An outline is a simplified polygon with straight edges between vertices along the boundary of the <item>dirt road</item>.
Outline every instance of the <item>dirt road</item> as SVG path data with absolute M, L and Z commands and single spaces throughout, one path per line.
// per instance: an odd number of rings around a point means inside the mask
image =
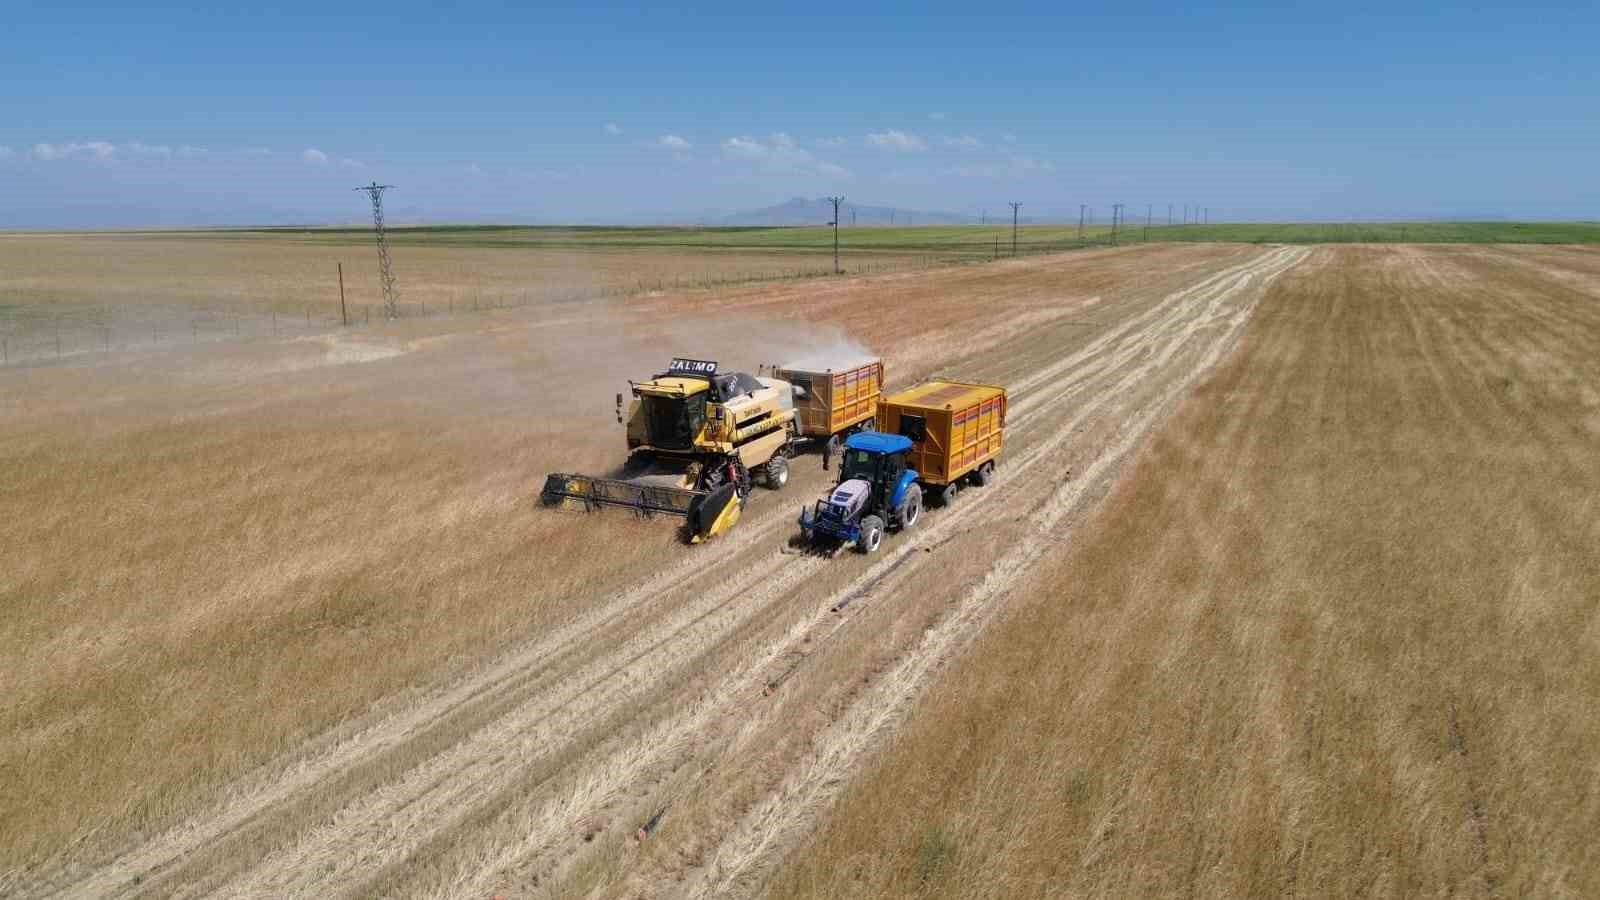
M 668 884 L 694 896 L 746 892 L 777 862 L 938 669 L 984 628 L 1006 588 L 1070 534 L 1074 522 L 1105 493 L 1143 436 L 1229 350 L 1266 284 L 1304 258 L 1305 249 L 1215 251 L 1183 260 L 1158 276 L 1103 275 L 1097 291 L 1046 307 L 1052 281 L 1074 276 L 1071 259 L 947 274 L 937 287 L 912 275 L 812 292 L 807 302 L 850 329 L 864 297 L 942 290 L 977 300 L 996 287 L 1022 292 L 1047 312 L 973 323 L 971 305 L 941 305 L 888 349 L 891 370 L 911 375 L 937 368 L 1011 386 L 1009 450 L 995 483 L 925 517 L 915 532 L 891 537 L 877 557 L 821 559 L 787 547 L 797 506 L 822 488 L 825 476 L 802 465 L 784 495 L 758 494 L 746 519 L 727 540 L 673 554 L 646 577 L 621 577 L 571 616 L 482 667 L 295 748 L 290 759 L 234 780 L 223 800 L 91 867 L 46 866 L 16 884 L 23 895 L 448 895 L 561 893 L 599 886 L 621 893 L 660 894 Z M 760 297 L 749 304 L 783 309 L 783 298 Z

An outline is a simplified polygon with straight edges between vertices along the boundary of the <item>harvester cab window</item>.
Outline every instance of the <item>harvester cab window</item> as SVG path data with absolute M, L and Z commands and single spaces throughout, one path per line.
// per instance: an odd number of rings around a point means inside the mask
M 663 449 L 686 450 L 692 448 L 706 421 L 706 397 L 701 393 L 682 398 L 655 396 L 642 397 L 646 408 L 649 444 Z

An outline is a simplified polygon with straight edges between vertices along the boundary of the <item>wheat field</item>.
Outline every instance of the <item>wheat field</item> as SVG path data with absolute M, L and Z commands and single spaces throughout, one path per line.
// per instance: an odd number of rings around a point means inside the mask
M 7 688 L 0 727 L 0 893 L 21 896 L 579 896 L 1593 893 L 1597 873 L 1582 851 L 1599 803 L 1587 748 L 1596 738 L 1596 444 L 1600 431 L 1600 259 L 1576 248 L 1156 244 L 884 273 L 543 298 L 470 313 L 92 353 L 0 369 L 0 499 L 0 605 Z M 534 497 L 546 471 L 611 471 L 622 459 L 612 394 L 679 354 L 745 368 L 840 344 L 882 353 L 893 389 L 934 375 L 1008 385 L 1007 452 L 995 483 L 931 514 L 875 557 L 807 555 L 791 544 L 796 510 L 830 480 L 804 455 L 784 493 L 758 492 L 737 530 L 703 547 L 682 547 L 669 523 L 539 509 Z M 436 247 L 440 282 L 478 265 L 480 248 Z M 209 261 L 210 241 L 166 250 Z
M 1067 550 L 1031 572 L 1000 622 L 926 693 L 903 734 L 855 778 L 845 799 L 772 883 L 776 896 L 1419 896 L 1593 896 L 1600 888 L 1591 837 L 1600 818 L 1600 778 L 1593 749 L 1600 740 L 1600 465 L 1600 255 L 1572 249 L 1347 247 L 1319 249 L 1267 293 L 1236 355 L 1193 393 Z

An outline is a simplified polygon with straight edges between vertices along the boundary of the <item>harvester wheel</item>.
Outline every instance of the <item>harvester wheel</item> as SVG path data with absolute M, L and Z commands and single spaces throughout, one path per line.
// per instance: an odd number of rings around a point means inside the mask
M 991 460 L 982 465 L 972 473 L 972 483 L 976 486 L 982 487 L 987 485 L 992 481 L 994 469 L 994 462 Z
M 949 506 L 953 504 L 959 491 L 959 483 L 953 481 L 946 484 L 939 489 L 937 495 L 941 506 Z
M 922 491 L 920 485 L 914 484 L 908 486 L 904 497 L 897 513 L 900 530 L 912 528 L 920 517 L 923 503 Z
M 859 527 L 859 534 L 856 545 L 858 551 L 864 554 L 869 554 L 877 551 L 881 543 L 884 528 L 883 520 L 873 514 L 863 518 Z
M 787 460 L 782 455 L 775 455 L 765 464 L 765 476 L 764 480 L 766 487 L 774 491 L 781 490 L 788 481 L 789 473 Z

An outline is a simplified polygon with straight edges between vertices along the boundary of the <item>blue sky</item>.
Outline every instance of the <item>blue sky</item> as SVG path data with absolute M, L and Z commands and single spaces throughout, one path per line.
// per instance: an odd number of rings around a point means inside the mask
M 1600 217 L 1600 4 L 1479 6 L 1443 12 L 1394 3 L 1367 5 L 986 4 L 701 4 L 694 8 L 474 3 L 462 11 L 432 5 L 294 4 L 241 8 L 9 3 L 0 49 L 0 227 L 354 220 L 364 211 L 349 187 L 374 179 L 400 185 L 391 202 L 405 214 L 439 219 L 490 216 L 569 221 L 749 208 L 838 192 L 861 204 L 975 212 L 1021 198 L 1033 214 L 1075 216 L 1078 205 L 1204 203 L 1216 218 L 1329 218 L 1495 214 L 1543 218 Z

